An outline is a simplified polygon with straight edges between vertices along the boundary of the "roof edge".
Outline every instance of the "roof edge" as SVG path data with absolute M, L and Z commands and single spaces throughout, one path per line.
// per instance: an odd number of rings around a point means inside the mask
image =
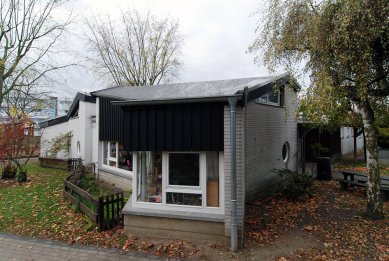
M 225 96 L 207 97 L 185 98 L 170 99 L 166 100 L 167 99 L 161 100 L 144 100 L 122 101 L 112 101 L 112 104 L 115 106 L 129 107 L 136 106 L 159 105 L 175 104 L 194 103 L 217 102 L 228 102 L 227 98 L 232 97 L 239 97 L 241 101 L 242 99 L 242 95 L 240 94 L 235 94 L 237 95 Z

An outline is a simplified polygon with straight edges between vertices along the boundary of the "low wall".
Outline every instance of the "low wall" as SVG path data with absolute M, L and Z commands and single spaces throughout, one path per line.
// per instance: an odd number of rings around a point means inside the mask
M 52 168 L 57 169 L 67 170 L 68 168 L 68 160 L 53 158 L 44 158 L 40 157 L 39 160 L 41 168 L 42 167 Z
M 226 238 L 224 235 L 224 222 L 217 222 L 194 220 L 161 217 L 145 216 L 125 214 L 124 217 L 124 228 L 126 233 L 138 237 L 142 237 L 146 236 L 166 239 L 195 240 L 217 244 L 221 244 L 226 243 Z
M 99 170 L 98 173 L 98 178 L 110 184 L 114 185 L 119 188 L 125 191 L 128 191 L 132 189 L 132 179 L 129 177 L 123 177 L 119 175 L 112 173 L 107 172 L 102 170 Z

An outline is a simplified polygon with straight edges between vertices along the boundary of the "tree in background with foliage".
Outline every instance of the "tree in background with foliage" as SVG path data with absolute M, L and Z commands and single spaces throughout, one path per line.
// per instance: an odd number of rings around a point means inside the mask
M 12 163 L 15 164 L 18 170 L 18 182 L 25 182 L 27 179 L 26 166 L 30 159 L 35 155 L 39 148 L 39 144 L 40 142 L 39 138 L 34 136 L 34 124 L 28 116 L 25 115 L 20 117 L 16 116 L 11 117 L 9 121 L 0 125 L 0 159 L 7 162 L 6 167 L 11 166 Z
M 308 92 L 317 95 L 318 104 L 331 104 L 339 108 L 342 113 L 355 112 L 361 117 L 366 137 L 368 178 L 366 215 L 372 218 L 381 220 L 384 216 L 382 201 L 380 195 L 380 171 L 378 163 L 378 151 L 377 140 L 378 136 L 377 119 L 389 95 L 389 0 L 325 0 L 321 1 L 307 0 L 270 0 L 264 20 L 258 37 L 250 47 L 250 52 L 258 52 L 261 48 L 265 48 L 264 56 L 265 62 L 269 67 L 284 66 L 291 69 L 297 65 L 303 63 L 311 74 L 312 84 Z

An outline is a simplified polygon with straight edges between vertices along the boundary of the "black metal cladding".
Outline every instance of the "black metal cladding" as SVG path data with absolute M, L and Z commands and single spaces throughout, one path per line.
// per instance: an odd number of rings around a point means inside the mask
M 100 97 L 99 100 L 99 139 L 103 141 L 117 141 L 122 142 L 123 118 L 123 112 L 119 106 L 113 106 L 110 99 Z
M 159 106 L 145 107 L 123 107 L 123 145 L 126 150 L 137 151 L 222 151 L 224 147 L 224 103 L 204 103 L 202 104 L 164 105 Z

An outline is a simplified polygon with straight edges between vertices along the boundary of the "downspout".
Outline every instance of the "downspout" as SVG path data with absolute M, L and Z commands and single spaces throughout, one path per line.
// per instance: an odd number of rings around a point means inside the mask
M 230 161 L 231 183 L 231 249 L 234 253 L 238 250 L 237 215 L 237 190 L 236 167 L 236 106 L 237 102 L 240 97 L 229 97 L 228 100 L 230 107 Z

